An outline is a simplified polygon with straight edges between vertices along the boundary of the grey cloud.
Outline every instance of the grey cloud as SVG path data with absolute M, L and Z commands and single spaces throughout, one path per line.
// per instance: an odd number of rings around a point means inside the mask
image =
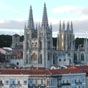
M 74 31 L 74 32 L 76 36 L 80 36 L 87 37 L 88 35 L 88 20 L 83 20 L 85 21 L 73 21 Z M 4 29 L 5 27 L 5 31 L 7 29 L 20 29 L 18 30 L 23 29 L 24 29 L 24 25 L 26 21 L 19 22 L 17 21 L 11 21 L 4 23 L 0 23 L 0 29 Z M 54 26 L 53 24 L 53 32 L 58 33 L 59 29 L 59 24 L 55 24 Z M 55 34 L 55 36 L 56 36 L 56 35 Z
M 88 7 L 84 8 L 83 8 L 81 13 L 85 15 L 88 15 Z
M 73 21 L 73 25 L 74 33 L 76 37 L 88 37 L 88 20 L 83 20 L 85 21 Z M 53 25 L 53 32 L 58 32 L 59 30 L 59 24 L 55 24 L 57 25 Z M 55 34 L 55 36 L 56 36 L 56 35 Z
M 20 22 L 22 21 L 16 21 L 12 20 L 14 21 L 7 21 L 3 23 L 0 23 L 0 28 L 1 28 L 14 29 L 23 29 L 24 27 L 24 25 L 25 21 Z

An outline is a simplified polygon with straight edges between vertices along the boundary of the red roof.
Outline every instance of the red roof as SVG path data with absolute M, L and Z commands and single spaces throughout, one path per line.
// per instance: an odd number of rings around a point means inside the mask
M 69 69 L 77 69 L 77 67 L 76 66 L 73 66 L 69 67 Z
M 37 75 L 35 74 L 39 75 L 37 74 L 43 74 L 50 75 L 50 71 L 48 70 L 47 70 L 39 69 L 41 70 L 37 69 L 30 69 L 32 70 L 24 69 L 1 69 L 0 72 L 0 74 L 30 74 Z
M 23 74 L 36 75 L 44 75 L 42 74 L 46 75 L 59 74 L 66 74 L 73 73 L 71 74 L 76 73 L 85 73 L 81 70 L 77 69 L 55 69 L 51 70 L 45 69 L 0 69 L 0 74 Z
M 85 66 L 74 66 L 76 70 L 77 69 L 81 70 L 86 73 L 86 76 L 88 76 L 88 65 L 83 65 Z M 72 66 L 73 67 L 68 67 L 70 68 L 74 67 Z
M 57 69 L 59 70 L 56 69 L 54 70 L 50 70 L 52 74 L 67 74 L 71 73 L 69 74 L 73 73 L 71 74 L 78 73 L 84 73 L 82 70 L 78 69 Z
M 85 66 L 75 66 L 76 68 L 84 70 L 88 70 L 88 65 L 83 65 Z

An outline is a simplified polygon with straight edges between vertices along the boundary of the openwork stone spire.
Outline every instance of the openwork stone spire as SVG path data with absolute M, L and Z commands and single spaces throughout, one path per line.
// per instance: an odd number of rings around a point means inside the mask
M 65 21 L 63 21 L 63 30 L 65 30 Z
M 48 26 L 48 20 L 47 13 L 46 4 L 44 3 L 43 15 L 42 22 L 42 26 L 45 28 L 49 27 Z
M 30 6 L 29 16 L 28 23 L 28 28 L 33 29 L 34 29 L 34 25 L 33 16 L 32 10 L 32 6 Z
M 73 33 L 73 24 L 71 20 L 71 29 Z
M 59 32 L 61 32 L 61 20 L 59 23 Z
M 67 22 L 67 30 L 69 30 L 70 29 L 69 24 L 69 22 Z

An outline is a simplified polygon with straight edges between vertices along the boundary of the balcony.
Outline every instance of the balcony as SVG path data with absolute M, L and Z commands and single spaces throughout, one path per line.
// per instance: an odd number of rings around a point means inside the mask
M 19 88 L 23 85 L 20 84 L 10 84 L 10 88 Z
M 45 88 L 45 85 L 43 84 L 34 84 L 32 85 L 28 84 L 28 88 Z
M 58 84 L 58 87 L 66 86 L 70 86 L 72 84 L 68 83 L 60 83 L 62 84 Z
M 77 82 L 76 80 L 75 84 L 78 85 L 82 84 L 82 82 L 80 81 Z

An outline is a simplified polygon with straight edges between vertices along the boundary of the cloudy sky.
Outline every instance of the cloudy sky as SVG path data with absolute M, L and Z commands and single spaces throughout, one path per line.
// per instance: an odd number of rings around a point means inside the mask
M 88 0 L 0 0 L 0 34 L 12 34 L 16 33 L 23 34 L 24 24 L 26 24 L 28 19 L 29 9 L 30 5 L 32 5 L 33 10 L 33 14 L 35 23 L 41 23 L 43 8 L 44 1 L 46 3 L 48 16 L 49 22 L 53 24 L 53 33 L 54 35 L 52 36 L 56 36 L 59 27 L 58 26 L 60 19 L 63 23 L 63 21 L 67 22 L 68 21 L 73 21 L 74 28 L 74 32 L 76 36 L 83 37 L 88 37 Z

